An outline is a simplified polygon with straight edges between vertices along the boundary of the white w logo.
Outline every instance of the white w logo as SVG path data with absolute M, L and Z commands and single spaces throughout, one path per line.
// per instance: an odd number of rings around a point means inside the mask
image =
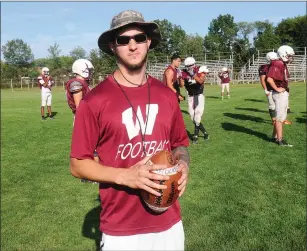
M 122 113 L 122 122 L 126 127 L 129 139 L 130 140 L 138 135 L 141 129 L 142 135 L 143 133 L 144 135 L 146 121 L 144 121 L 144 119 L 142 115 L 140 107 L 138 105 L 136 114 L 138 118 L 137 120 L 137 117 L 134 123 L 133 120 L 133 109 L 129 108 Z M 150 104 L 150 105 L 146 105 L 146 114 L 147 120 L 148 120 L 145 134 L 147 135 L 151 135 L 152 133 L 158 111 L 158 105 L 156 104 Z M 148 109 L 149 111 L 149 117 L 147 113 Z M 140 127 L 141 124 L 141 128 Z

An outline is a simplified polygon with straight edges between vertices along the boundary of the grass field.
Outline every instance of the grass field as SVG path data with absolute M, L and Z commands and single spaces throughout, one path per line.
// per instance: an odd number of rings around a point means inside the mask
M 209 141 L 204 141 L 201 137 L 198 144 L 189 146 L 191 157 L 190 177 L 187 191 L 181 199 L 182 213 L 186 236 L 186 251 L 306 251 L 306 85 L 301 83 L 291 83 L 290 107 L 293 113 L 288 114 L 288 119 L 293 121 L 293 125 L 285 125 L 285 139 L 294 144 L 294 148 L 283 148 L 269 142 L 272 127 L 267 109 L 267 102 L 260 84 L 250 85 L 231 85 L 231 99 L 220 100 L 219 95 L 220 90 L 218 86 L 205 86 L 206 104 L 203 122 L 211 137 Z M 63 88 L 53 89 L 53 110 L 56 114 L 54 120 L 40 121 L 40 89 L 34 89 L 19 91 L 2 90 L 1 129 L 2 136 L 1 167 L 1 250 L 6 251 L 53 251 L 79 251 L 94 250 L 100 237 L 98 226 L 99 202 L 96 200 L 99 186 L 87 183 L 83 184 L 69 173 L 69 155 L 72 124 L 72 115 L 65 101 Z M 187 104 L 181 104 L 188 131 L 193 132 L 193 127 L 187 112 Z

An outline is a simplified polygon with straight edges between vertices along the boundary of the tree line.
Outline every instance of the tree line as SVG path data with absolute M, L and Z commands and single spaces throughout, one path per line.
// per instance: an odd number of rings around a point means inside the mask
M 165 62 L 172 54 L 177 53 L 184 57 L 194 55 L 198 56 L 201 61 L 205 56 L 207 60 L 215 60 L 218 56 L 233 55 L 234 67 L 238 68 L 244 65 L 251 56 L 258 50 L 267 51 L 275 48 L 276 50 L 281 44 L 286 44 L 293 47 L 306 47 L 307 35 L 307 15 L 284 19 L 275 26 L 270 20 L 251 22 L 234 22 L 234 17 L 229 14 L 225 14 L 213 19 L 210 23 L 207 34 L 204 38 L 198 34 L 187 34 L 185 30 L 179 25 L 174 24 L 167 20 L 153 20 L 159 25 L 161 32 L 162 40 L 154 50 L 150 51 L 149 56 L 149 62 Z M 24 76 L 35 78 L 40 74 L 40 69 L 45 66 L 49 68 L 52 75 L 62 76 L 70 74 L 72 63 L 79 58 L 87 58 L 92 62 L 95 68 L 95 75 L 104 75 L 112 72 L 116 66 L 114 58 L 102 52 L 98 49 L 92 49 L 88 54 L 83 48 L 79 46 L 71 50 L 68 55 L 61 55 L 61 50 L 58 43 L 49 46 L 47 50 L 49 54 L 46 58 L 41 58 L 35 59 L 30 46 L 19 38 L 8 41 L 1 49 L 5 60 L 1 62 L 1 75 L 2 79 L 18 78 Z

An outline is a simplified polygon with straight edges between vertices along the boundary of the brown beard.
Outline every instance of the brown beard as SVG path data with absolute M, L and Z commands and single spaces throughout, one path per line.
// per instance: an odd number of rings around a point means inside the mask
M 114 54 L 116 59 L 118 63 L 119 63 L 124 66 L 129 70 L 127 71 L 136 71 L 141 69 L 146 62 L 147 61 L 148 49 L 147 52 L 144 57 L 141 61 L 140 63 L 136 64 L 130 64 L 128 63 L 124 60 L 117 54 L 117 53 L 115 49 Z

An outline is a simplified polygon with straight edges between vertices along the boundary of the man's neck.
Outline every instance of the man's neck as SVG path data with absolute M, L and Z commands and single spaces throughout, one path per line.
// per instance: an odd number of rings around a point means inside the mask
M 145 66 L 138 70 L 132 71 L 130 71 L 124 67 L 123 67 L 119 65 L 119 69 L 118 69 L 114 72 L 114 76 L 115 78 L 121 85 L 129 87 L 137 87 L 142 85 L 146 83 L 147 81 L 146 74 L 146 70 Z

